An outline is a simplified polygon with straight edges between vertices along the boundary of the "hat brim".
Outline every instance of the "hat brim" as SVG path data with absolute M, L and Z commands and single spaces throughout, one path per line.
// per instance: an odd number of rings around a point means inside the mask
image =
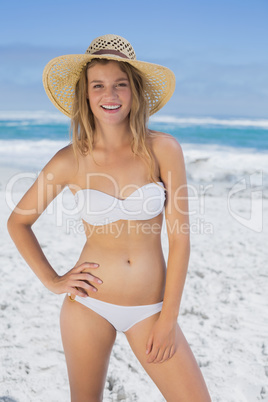
M 70 55 L 60 56 L 53 59 L 45 66 L 43 74 L 43 82 L 44 88 L 49 98 L 56 108 L 69 117 L 71 117 L 72 104 L 74 96 L 75 87 L 82 71 L 83 67 L 94 58 L 105 59 L 125 62 L 131 64 L 139 70 L 145 75 L 146 79 L 145 93 L 148 100 L 149 110 L 149 115 L 152 115 L 162 108 L 170 99 L 175 89 L 175 75 L 169 68 L 155 64 L 136 60 L 127 59 L 114 55 L 101 55 L 79 54 L 77 55 Z

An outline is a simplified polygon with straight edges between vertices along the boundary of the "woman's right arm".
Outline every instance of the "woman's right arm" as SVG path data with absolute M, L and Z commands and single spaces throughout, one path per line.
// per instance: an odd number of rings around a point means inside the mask
M 95 264 L 87 262 L 73 268 L 64 275 L 59 276 L 50 264 L 42 250 L 38 241 L 32 229 L 33 224 L 52 201 L 63 189 L 66 185 L 71 184 L 75 174 L 74 172 L 76 163 L 73 153 L 72 146 L 69 145 L 58 152 L 48 163 L 43 169 L 34 183 L 26 193 L 14 209 L 9 218 L 7 225 L 9 233 L 18 250 L 27 263 L 40 280 L 48 289 L 57 294 L 70 292 L 74 295 L 85 296 L 87 291 L 96 291 L 94 286 L 88 282 L 99 283 L 99 279 L 88 273 L 82 272 L 86 268 L 96 268 Z

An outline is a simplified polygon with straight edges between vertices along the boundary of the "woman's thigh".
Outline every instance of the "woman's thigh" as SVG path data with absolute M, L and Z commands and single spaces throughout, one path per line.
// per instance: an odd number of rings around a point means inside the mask
M 146 371 L 155 383 L 165 398 L 169 402 L 209 402 L 211 401 L 204 379 L 192 352 L 179 326 L 177 328 L 177 350 L 173 357 L 162 363 L 147 363 L 146 344 L 153 325 L 159 316 L 159 313 L 142 321 L 135 325 L 129 330 L 125 334 L 133 351 Z
M 116 332 L 113 326 L 107 320 L 88 308 L 77 302 L 71 302 L 67 295 L 62 306 L 60 319 L 62 340 L 66 359 L 70 385 L 72 402 L 86 402 L 90 401 L 94 402 L 101 401 L 106 378 L 110 355 L 116 336 Z

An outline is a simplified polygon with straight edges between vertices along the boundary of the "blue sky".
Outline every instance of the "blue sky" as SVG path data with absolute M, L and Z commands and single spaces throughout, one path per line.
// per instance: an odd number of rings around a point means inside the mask
M 42 85 L 42 72 L 45 65 L 51 58 L 67 53 L 84 53 L 93 38 L 104 34 L 113 33 L 126 37 L 134 47 L 138 59 L 165 65 L 174 71 L 177 81 L 175 93 L 167 105 L 162 109 L 161 114 L 171 114 L 183 116 L 243 117 L 268 118 L 268 0 L 164 0 L 108 1 L 61 0 L 31 1 L 10 0 L 1 6 L 0 19 L 0 110 L 40 110 L 57 111 L 45 95 Z

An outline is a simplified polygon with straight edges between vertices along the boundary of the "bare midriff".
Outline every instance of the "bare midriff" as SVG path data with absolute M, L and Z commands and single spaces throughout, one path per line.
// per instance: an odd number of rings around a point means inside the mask
M 98 292 L 88 291 L 90 297 L 110 303 L 121 305 L 144 305 L 157 303 L 163 300 L 166 272 L 166 267 L 161 244 L 161 230 L 163 218 L 163 213 L 152 219 L 135 221 L 136 220 L 120 220 L 106 225 L 98 226 L 94 226 L 84 222 L 87 239 L 79 259 L 75 265 L 79 265 L 85 262 L 92 262 L 100 264 L 98 268 L 85 270 L 99 278 L 104 282 L 100 285 L 94 284 Z

